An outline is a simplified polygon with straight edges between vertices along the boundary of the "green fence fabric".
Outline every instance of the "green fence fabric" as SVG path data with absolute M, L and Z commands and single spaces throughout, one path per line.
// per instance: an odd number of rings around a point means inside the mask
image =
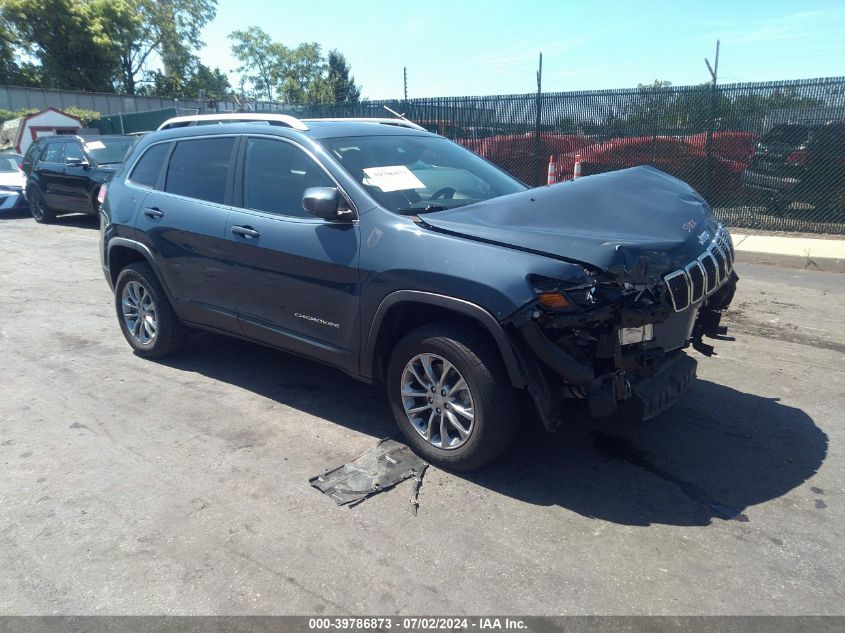
M 576 161 L 583 176 L 648 163 L 688 182 L 711 203 L 720 219 L 732 226 L 775 230 L 845 234 L 845 77 L 723 85 L 649 87 L 627 89 L 535 94 L 455 97 L 363 102 L 355 104 L 295 106 L 286 110 L 298 117 L 390 117 L 384 105 L 431 130 L 449 137 L 534 186 L 546 184 L 550 159 L 554 160 L 556 181 L 572 179 Z
M 91 127 L 99 130 L 100 134 L 129 134 L 156 130 L 159 125 L 169 118 L 177 116 L 177 110 L 173 107 L 164 109 L 113 115 L 101 119 L 92 123 Z

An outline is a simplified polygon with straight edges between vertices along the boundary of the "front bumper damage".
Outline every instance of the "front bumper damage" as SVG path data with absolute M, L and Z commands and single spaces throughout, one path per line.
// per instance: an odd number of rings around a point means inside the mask
M 608 293 L 613 299 L 597 300 L 595 305 L 575 311 L 550 311 L 533 302 L 511 316 L 509 323 L 517 334 L 513 339 L 525 372 L 528 389 L 547 428 L 554 431 L 562 422 L 563 401 L 568 398 L 583 399 L 592 417 L 605 417 L 621 411 L 641 419 L 654 417 L 674 404 L 691 385 L 695 378 L 697 361 L 685 352 L 690 347 L 709 357 L 714 349 L 702 339 L 722 337 L 728 331 L 720 324 L 721 316 L 732 300 L 738 279 L 733 269 L 733 250 L 727 231 L 720 229 L 711 243 L 697 259 L 661 276 L 658 282 L 648 287 L 615 282 L 616 294 Z M 650 335 L 632 342 L 619 333 L 645 328 Z

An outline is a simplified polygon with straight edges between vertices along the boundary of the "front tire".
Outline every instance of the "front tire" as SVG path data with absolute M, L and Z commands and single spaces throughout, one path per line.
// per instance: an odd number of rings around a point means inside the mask
M 160 358 L 176 352 L 184 346 L 188 332 L 175 313 L 159 281 L 150 266 L 144 262 L 136 262 L 127 266 L 120 272 L 115 285 L 115 306 L 119 323 L 124 336 L 137 355 L 146 358 Z
M 387 372 L 388 395 L 395 420 L 405 438 L 414 450 L 429 462 L 448 469 L 463 471 L 477 468 L 503 453 L 515 436 L 518 425 L 516 394 L 497 348 L 484 334 L 471 326 L 457 326 L 445 323 L 437 323 L 418 328 L 399 341 L 392 353 Z

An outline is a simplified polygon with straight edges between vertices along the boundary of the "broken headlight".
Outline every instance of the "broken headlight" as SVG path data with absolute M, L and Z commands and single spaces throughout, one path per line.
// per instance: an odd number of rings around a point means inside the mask
M 576 282 L 560 280 L 538 275 L 531 275 L 529 278 L 540 306 L 550 310 L 567 310 L 590 307 L 596 303 L 594 294 L 596 286 L 595 282 L 591 277 L 587 277 L 588 281 L 580 280 Z

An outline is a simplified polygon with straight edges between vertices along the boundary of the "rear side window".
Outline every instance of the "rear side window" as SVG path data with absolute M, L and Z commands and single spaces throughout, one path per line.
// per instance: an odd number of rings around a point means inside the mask
M 227 178 L 232 160 L 232 155 L 235 141 L 234 137 L 213 138 L 179 141 L 171 156 L 167 171 L 165 191 L 184 196 L 220 204 L 224 203 Z
M 311 216 L 303 209 L 302 202 L 304 190 L 310 187 L 334 187 L 335 183 L 331 179 L 306 153 L 289 143 L 277 140 L 258 138 L 248 138 L 244 161 L 243 190 L 243 204 L 245 208 L 259 210 L 289 216 L 302 217 Z
M 161 143 L 152 146 L 147 150 L 136 164 L 130 176 L 130 180 L 135 184 L 146 187 L 153 188 L 156 183 L 165 159 L 172 143 Z
M 41 160 L 44 162 L 57 163 L 63 162 L 63 153 L 64 143 L 50 143 L 47 147 Z
M 26 165 L 30 165 L 34 162 L 36 154 L 42 149 L 41 145 L 36 143 L 32 143 L 26 152 L 24 158 L 22 162 Z

